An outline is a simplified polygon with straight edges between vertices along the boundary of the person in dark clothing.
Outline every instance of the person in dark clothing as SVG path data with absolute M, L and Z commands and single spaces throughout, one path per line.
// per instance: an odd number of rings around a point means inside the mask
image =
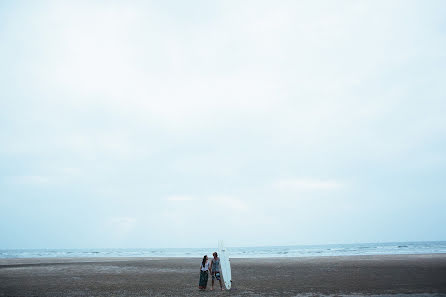
M 207 255 L 206 254 L 203 258 L 200 268 L 199 288 L 201 290 L 205 290 L 207 286 L 209 270 L 209 264 Z

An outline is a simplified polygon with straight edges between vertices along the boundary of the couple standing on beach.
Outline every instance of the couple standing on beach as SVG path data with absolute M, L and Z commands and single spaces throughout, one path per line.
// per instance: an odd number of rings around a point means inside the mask
M 212 285 L 211 290 L 213 290 L 214 284 L 214 280 L 216 279 L 219 281 L 221 290 L 223 290 L 223 288 L 221 278 L 220 259 L 218 256 L 217 252 L 213 252 L 213 258 L 210 263 L 209 263 L 207 255 L 204 256 L 200 267 L 200 271 L 199 288 L 201 290 L 205 290 L 207 286 L 208 278 L 208 274 L 210 270 L 212 277 Z

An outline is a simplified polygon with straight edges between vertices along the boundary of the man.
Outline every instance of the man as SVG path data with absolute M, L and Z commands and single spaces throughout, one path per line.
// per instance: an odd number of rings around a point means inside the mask
M 213 258 L 211 261 L 210 268 L 212 276 L 212 283 L 211 290 L 213 290 L 214 286 L 214 280 L 216 279 L 219 281 L 221 290 L 223 290 L 222 281 L 221 282 L 220 263 L 220 259 L 218 256 L 217 252 L 214 252 L 213 254 Z

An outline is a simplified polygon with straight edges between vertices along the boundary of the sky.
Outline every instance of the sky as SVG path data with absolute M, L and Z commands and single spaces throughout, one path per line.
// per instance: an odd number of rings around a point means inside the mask
M 248 246 L 446 240 L 446 1 L 201 1 L 0 1 L 0 248 L 103 248 L 213 247 L 223 238 L 228 246 Z

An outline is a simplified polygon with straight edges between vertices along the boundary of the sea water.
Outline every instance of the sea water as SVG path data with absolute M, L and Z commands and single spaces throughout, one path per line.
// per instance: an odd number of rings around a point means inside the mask
M 360 255 L 409 254 L 419 254 L 446 253 L 446 241 L 436 241 L 434 242 L 403 242 L 381 243 L 345 244 L 313 245 L 279 246 L 249 247 L 227 247 L 230 258 L 291 257 L 337 256 Z M 69 249 L 0 249 L 0 258 L 24 258 L 47 257 L 57 257 L 61 258 L 72 257 L 201 257 L 206 254 L 211 255 L 213 251 L 217 250 L 216 246 L 207 248 L 101 248 Z

